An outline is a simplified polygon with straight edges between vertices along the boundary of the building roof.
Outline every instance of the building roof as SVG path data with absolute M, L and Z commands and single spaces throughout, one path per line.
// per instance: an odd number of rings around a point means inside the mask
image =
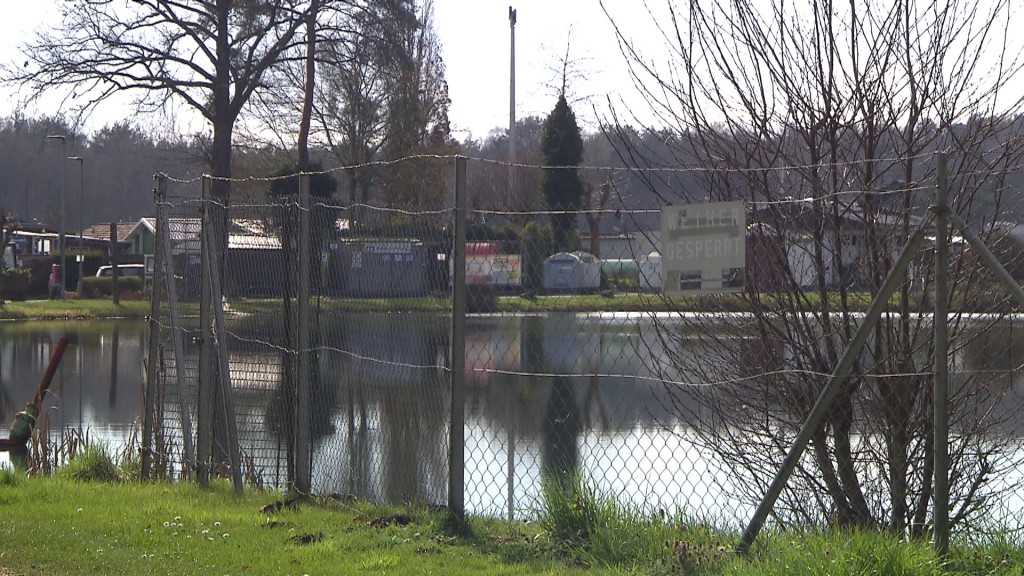
M 258 220 L 244 219 L 234 219 L 229 222 L 228 239 L 228 249 L 254 249 L 258 250 L 281 249 L 280 238 L 262 222 Z M 178 250 L 191 251 L 199 251 L 199 242 L 202 226 L 199 218 L 168 218 L 168 224 L 172 243 Z
M 98 224 L 87 227 L 83 232 L 83 236 L 91 238 L 104 239 L 109 239 L 110 231 L 110 224 Z M 138 224 L 138 222 L 119 222 L 115 224 L 116 226 L 116 240 L 119 242 L 125 242 L 128 237 Z

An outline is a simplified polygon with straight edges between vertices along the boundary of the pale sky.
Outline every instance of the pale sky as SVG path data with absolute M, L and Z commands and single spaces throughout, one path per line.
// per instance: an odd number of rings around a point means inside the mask
M 570 80 L 567 92 L 583 131 L 593 131 L 597 125 L 593 105 L 603 106 L 607 95 L 629 87 L 628 77 L 609 22 L 597 0 L 434 0 L 435 26 L 441 42 L 452 104 L 450 114 L 454 136 L 460 141 L 467 137 L 482 138 L 494 127 L 508 128 L 510 100 L 510 28 L 508 14 L 510 4 L 516 11 L 516 116 L 520 119 L 530 115 L 545 116 L 554 108 L 561 76 L 560 67 L 568 49 Z M 0 19 L 0 58 L 7 60 L 18 57 L 16 47 L 30 37 L 32 32 L 56 21 L 58 0 L 36 0 L 25 2 L 5 0 L 4 18 Z M 112 107 L 94 116 L 88 129 L 95 129 L 119 119 L 116 115 L 124 113 L 124 107 Z M 54 114 L 58 102 L 48 102 L 26 112 L 30 115 Z M 16 103 L 4 93 L 0 100 L 0 114 L 9 115 Z M 642 4 L 633 0 L 611 0 L 610 4 L 633 7 Z
M 570 62 L 567 94 L 583 130 L 596 130 L 595 105 L 599 115 L 605 106 L 606 97 L 628 92 L 631 86 L 624 61 L 615 39 L 612 26 L 597 0 L 435 0 L 435 27 L 441 40 L 452 101 L 451 116 L 454 130 L 468 130 L 476 137 L 484 137 L 490 128 L 509 126 L 510 98 L 510 28 L 508 12 L 510 4 L 516 11 L 515 39 L 516 117 L 521 118 L 534 115 L 544 117 L 555 107 L 563 59 Z M 619 14 L 627 4 L 632 11 L 643 4 L 635 0 L 606 0 L 606 4 L 618 7 Z M 459 139 L 466 133 L 457 132 Z
M 520 119 L 533 115 L 545 117 L 556 103 L 563 59 L 570 60 L 567 94 L 583 131 L 596 131 L 599 118 L 606 118 L 607 99 L 627 101 L 631 112 L 650 124 L 649 109 L 635 91 L 608 18 L 598 0 L 434 0 L 434 24 L 441 43 L 451 101 L 450 118 L 454 135 L 460 141 L 470 136 L 482 140 L 492 129 L 509 127 L 510 45 L 509 7 L 516 9 L 516 117 Z M 56 21 L 58 7 L 63 0 L 4 1 L 4 18 L 0 19 L 0 59 L 8 61 L 19 56 L 15 47 L 30 37 L 31 33 Z M 669 57 L 646 9 L 647 2 L 639 0 L 603 0 L 620 28 L 650 60 L 663 61 Z M 93 116 L 86 130 L 94 130 L 124 117 L 125 106 L 111 106 Z M 49 101 L 25 113 L 32 116 L 57 113 L 59 102 Z M 1024 16 L 1024 10 L 1014 8 L 1016 0 L 1008 0 L 1014 23 L 997 22 L 1013 31 Z M 10 115 L 17 101 L 0 90 L 0 115 Z M 1020 51 L 1023 39 L 1010 35 L 1011 43 Z M 661 0 L 649 3 L 657 9 L 665 9 Z M 766 4 L 772 0 L 755 0 L 755 4 Z M 994 45 L 1001 40 L 997 28 Z M 1021 92 L 1016 90 L 1009 97 L 1017 97 Z

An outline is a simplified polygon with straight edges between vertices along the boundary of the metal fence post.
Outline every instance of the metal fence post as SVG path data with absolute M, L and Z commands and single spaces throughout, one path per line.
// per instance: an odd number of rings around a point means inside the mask
M 160 308 L 160 289 L 162 277 L 162 251 L 156 250 L 154 256 L 154 265 L 149 318 L 149 338 L 146 365 L 146 375 L 144 391 L 144 402 L 142 434 L 141 475 L 142 479 L 149 478 L 152 471 L 152 459 L 156 394 L 159 340 L 160 336 L 159 314 Z M 157 206 L 157 217 L 159 222 L 162 199 L 159 194 L 159 189 L 154 189 L 154 199 Z M 162 240 L 160 226 L 154 232 L 157 247 Z
M 310 174 L 302 173 L 299 177 L 300 181 L 299 208 L 299 249 L 297 304 L 297 328 L 298 332 L 297 345 L 296 428 L 296 491 L 302 494 L 309 494 L 311 490 L 311 460 L 310 367 L 310 229 Z
M 213 316 L 213 339 L 216 345 L 211 349 L 216 353 L 218 373 L 216 390 L 220 390 L 225 421 L 227 450 L 230 459 L 233 488 L 236 494 L 241 494 L 243 489 L 240 452 L 228 356 L 227 333 L 223 307 L 223 295 L 220 276 L 222 260 L 218 250 L 210 249 L 214 246 L 222 246 L 227 250 L 228 243 L 217 241 L 212 237 L 215 227 L 210 225 L 209 210 L 204 215 L 203 235 L 206 239 L 207 251 L 203 266 L 207 269 L 210 285 L 210 297 Z
M 950 529 L 949 522 L 949 453 L 948 360 L 949 244 L 948 230 L 950 222 L 955 227 L 1017 303 L 1024 307 L 1024 290 L 962 218 L 948 207 L 948 182 L 947 155 L 941 152 L 938 157 L 937 184 L 937 203 L 934 209 L 937 215 L 936 264 L 936 295 L 934 307 L 934 325 L 935 351 L 933 408 L 934 412 L 934 483 L 935 497 L 934 504 L 935 548 L 940 555 L 945 555 L 948 551 Z
M 466 260 L 465 248 L 466 238 L 466 157 L 458 156 L 455 160 L 456 164 L 455 195 L 452 288 L 453 296 L 452 315 L 451 362 L 451 386 L 448 506 L 450 512 L 462 519 L 465 513 L 465 428 L 464 395 L 465 364 Z
M 212 324 L 212 303 L 210 270 L 206 265 L 211 251 L 206 234 L 202 231 L 207 227 L 208 204 L 210 200 L 210 176 L 203 175 L 202 182 L 199 235 L 200 245 L 200 312 L 198 336 L 200 340 L 197 421 L 197 478 L 200 485 L 205 487 L 209 484 L 211 473 L 212 451 L 213 407 L 215 400 L 215 390 L 213 385 Z
M 934 471 L 934 544 L 939 555 L 945 555 L 948 550 L 949 519 L 948 384 L 948 309 L 949 287 L 948 269 L 949 249 L 948 241 L 949 219 L 947 169 L 947 157 L 945 153 L 938 154 L 936 193 L 936 246 L 934 320 L 934 393 L 933 397 Z
M 193 480 L 195 471 L 195 456 L 193 443 L 191 416 L 186 395 L 184 371 L 184 355 L 177 296 L 175 268 L 172 253 L 169 219 L 166 204 L 167 174 L 156 174 L 157 184 L 157 229 L 160 242 L 157 249 L 161 256 L 164 267 L 164 277 L 166 281 L 166 289 L 175 371 L 175 382 L 177 390 L 181 427 L 185 477 Z
M 510 400 L 508 404 L 507 412 L 509 421 L 508 426 L 507 448 L 506 452 L 507 482 L 507 514 L 508 522 L 513 522 L 516 502 L 515 499 L 515 486 L 516 480 L 515 476 L 516 462 L 516 432 L 517 424 L 514 403 Z

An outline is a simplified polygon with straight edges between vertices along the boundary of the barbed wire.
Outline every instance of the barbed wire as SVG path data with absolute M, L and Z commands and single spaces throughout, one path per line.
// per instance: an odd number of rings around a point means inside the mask
M 729 193 L 720 198 L 703 198 L 702 202 L 740 200 L 757 210 L 789 205 L 796 206 L 817 203 L 846 202 L 852 207 L 857 199 L 870 196 L 875 199 L 933 193 L 935 184 L 931 182 L 913 182 L 896 185 L 889 184 L 878 189 L 850 188 L 835 190 L 817 191 L 811 195 L 800 195 L 799 190 L 803 181 L 797 179 L 796 186 L 787 187 L 782 182 L 772 191 L 755 191 L 745 194 Z M 413 160 L 453 160 L 460 157 L 475 161 L 519 169 L 563 169 L 607 171 L 615 173 L 631 173 L 642 172 L 683 174 L 701 172 L 744 172 L 748 170 L 698 167 L 633 168 L 618 166 L 572 166 L 550 167 L 534 164 L 514 163 L 455 155 L 421 154 L 388 161 L 375 161 L 305 173 L 309 175 L 330 174 L 342 171 L 377 166 L 389 166 Z M 475 214 L 496 216 L 574 214 L 622 214 L 626 207 L 566 210 L 514 210 L 497 207 L 475 207 L 470 209 Z M 407 215 L 437 215 L 446 213 L 453 208 L 428 210 L 410 209 L 364 202 L 344 203 L 315 198 L 314 207 L 339 209 L 356 208 L 387 211 Z M 183 184 L 193 184 L 205 178 L 235 183 L 270 182 L 297 177 L 299 175 L 279 176 L 213 177 L 205 175 L 189 179 L 183 179 L 162 175 L 172 181 Z M 265 204 L 233 199 L 228 202 L 213 198 L 206 201 L 224 208 L 235 207 L 257 207 Z M 786 166 L 757 168 L 758 171 L 782 172 L 809 169 L 809 166 Z M 626 213 L 633 214 L 652 214 L 657 212 L 657 208 L 636 208 Z M 297 203 L 288 196 L 273 204 L 296 207 Z M 979 177 L 1006 172 L 1004 170 L 991 172 L 974 171 L 969 173 Z M 656 201 L 662 205 L 672 205 L 671 199 L 661 198 Z M 678 196 L 684 203 L 693 203 L 693 199 Z M 195 201 L 195 198 L 183 197 L 185 202 Z M 677 193 L 669 191 L 675 200 Z M 772 194 L 779 197 L 766 197 L 765 194 Z
M 764 210 L 775 206 L 798 205 L 810 205 L 861 196 L 870 195 L 875 197 L 894 196 L 933 190 L 933 186 L 922 185 L 881 191 L 857 190 L 847 190 L 824 194 L 813 197 L 790 197 L 773 200 L 747 200 L 736 198 L 728 198 L 721 201 L 742 201 L 756 210 Z M 516 210 L 495 208 L 468 208 L 470 212 L 475 214 L 507 217 L 526 216 L 601 214 L 622 215 L 661 214 L 662 208 L 639 208 L 618 207 L 614 208 L 583 208 L 571 210 L 533 209 Z M 409 209 L 359 202 L 348 204 L 336 204 L 318 200 L 312 204 L 310 208 L 320 208 L 345 210 L 360 209 L 383 212 L 388 212 L 412 216 L 434 216 L 447 214 L 453 211 L 453 207 L 434 209 Z M 286 208 L 304 210 L 297 200 L 258 203 L 249 201 L 228 203 L 212 198 L 202 200 L 192 198 L 183 200 L 183 204 L 205 203 L 225 209 Z M 168 201 L 165 206 L 178 206 Z
M 551 166 L 537 163 L 528 163 L 459 154 L 436 154 L 426 153 L 410 154 L 399 158 L 387 160 L 374 160 L 352 164 L 346 164 L 326 169 L 298 172 L 294 174 L 265 176 L 256 175 L 242 176 L 217 176 L 207 173 L 198 176 L 186 178 L 172 176 L 166 173 L 157 173 L 154 178 L 166 178 L 170 181 L 181 184 L 192 184 L 206 179 L 234 183 L 245 183 L 256 182 L 269 183 L 297 178 L 301 175 L 333 175 L 344 171 L 394 166 L 416 160 L 436 160 L 453 161 L 458 159 L 512 169 L 529 170 L 574 170 L 625 173 L 671 174 L 713 173 L 730 174 L 771 173 L 798 173 L 817 170 L 845 168 L 867 164 L 874 165 L 884 162 L 895 164 L 935 157 L 941 151 L 929 151 L 905 156 L 891 156 L 806 164 L 787 164 L 776 166 L 723 167 L 699 165 L 657 166 L 594 165 L 588 164 Z M 999 168 L 991 167 L 987 170 L 971 170 L 959 172 L 965 176 L 977 176 L 1020 171 L 1024 170 L 1024 161 Z M 997 146 L 985 151 L 971 155 L 980 157 L 999 150 Z

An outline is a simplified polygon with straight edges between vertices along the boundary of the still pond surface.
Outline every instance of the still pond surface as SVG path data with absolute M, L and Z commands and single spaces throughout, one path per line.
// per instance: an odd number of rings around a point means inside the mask
M 530 516 L 535 508 L 543 471 L 568 466 L 578 468 L 601 490 L 643 507 L 685 510 L 731 523 L 745 522 L 752 504 L 737 499 L 714 457 L 693 445 L 687 423 L 675 412 L 663 386 L 650 377 L 648 356 L 659 352 L 649 319 L 641 315 L 551 315 L 530 317 L 474 317 L 467 321 L 466 472 L 466 510 L 476 514 Z M 356 314 L 321 328 L 320 355 L 313 370 L 314 491 L 350 494 L 378 500 L 444 502 L 447 485 L 448 413 L 448 318 L 424 314 Z M 73 429 L 118 449 L 138 426 L 142 402 L 143 362 L 149 330 L 143 321 L 0 323 L 0 434 L 34 393 L 56 341 L 63 334 L 71 340 L 44 411 L 54 441 Z M 251 471 L 271 487 L 284 483 L 286 460 L 280 422 L 282 357 L 275 343 L 280 341 L 280 327 L 265 321 L 233 325 L 230 362 L 241 446 Z M 163 421 L 173 456 L 181 457 L 177 395 L 169 392 L 161 400 Z M 186 374 L 195 372 L 199 348 L 185 337 L 183 363 Z M 173 365 L 171 345 L 163 343 L 160 364 Z M 173 378 L 167 377 L 164 385 L 173 390 Z

